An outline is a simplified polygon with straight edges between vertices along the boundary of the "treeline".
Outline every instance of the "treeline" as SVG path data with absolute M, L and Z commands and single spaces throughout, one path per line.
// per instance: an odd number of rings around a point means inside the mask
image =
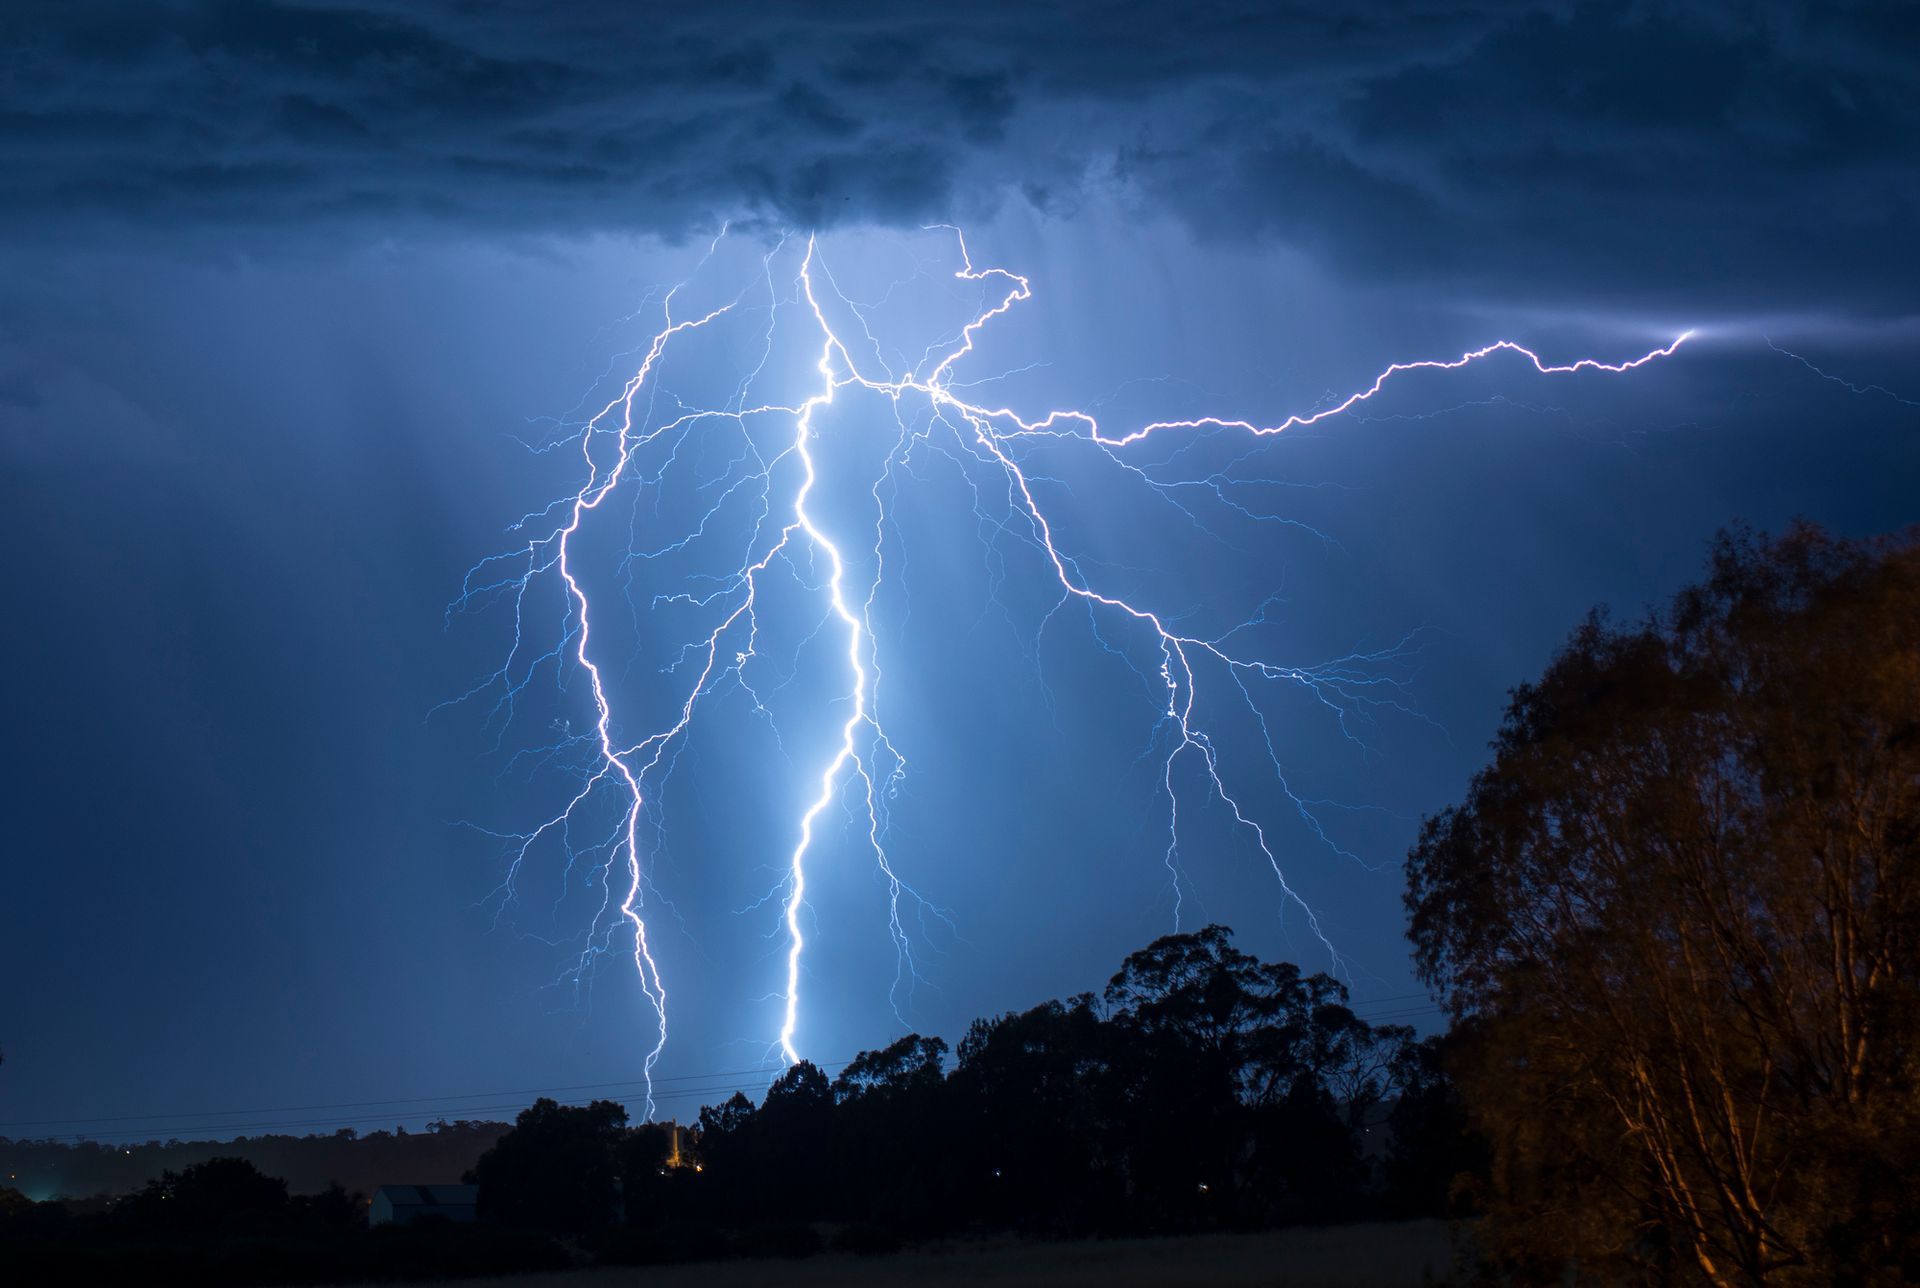
M 624 1108 L 608 1101 L 578 1109 L 539 1102 L 476 1167 L 483 1221 L 592 1238 L 619 1224 L 630 1256 L 670 1255 L 688 1233 L 808 1221 L 853 1229 L 878 1242 L 972 1231 L 1083 1235 L 1245 1228 L 1446 1212 L 1451 1181 L 1477 1157 L 1429 1044 L 1403 1026 L 1371 1026 L 1353 1013 L 1339 981 L 1283 963 L 1265 963 L 1236 947 L 1224 926 L 1164 938 L 1128 958 L 1098 1001 L 1090 994 L 973 1024 L 952 1060 L 942 1039 L 912 1036 L 858 1057 L 833 1079 L 805 1061 L 782 1072 L 757 1105 L 744 1094 L 703 1110 L 676 1158 L 670 1129 L 627 1127 Z
M 1451 1208 L 1450 1184 L 1479 1154 L 1436 1061 L 1435 1047 L 1403 1026 L 1373 1026 L 1356 1016 L 1339 981 L 1240 951 L 1224 926 L 1164 938 L 1128 958 L 1105 990 L 974 1023 L 954 1053 L 942 1039 L 913 1036 L 859 1056 L 833 1080 L 805 1061 L 782 1072 L 757 1103 L 741 1094 L 701 1112 L 697 1126 L 630 1125 L 624 1105 L 535 1103 L 477 1159 L 466 1179 L 479 1183 L 479 1225 L 365 1229 L 365 1198 L 338 1185 L 301 1197 L 243 1157 L 214 1158 L 165 1174 L 123 1200 L 77 1208 L 0 1190 L 0 1255 L 46 1284 L 110 1282 L 162 1266 L 170 1278 L 216 1284 L 423 1277 L 601 1261 L 635 1263 L 743 1255 L 803 1255 L 826 1245 L 873 1252 L 936 1236 L 1007 1232 L 1054 1237 L 1243 1228 L 1441 1213 Z
M 75 1205 L 57 1201 L 31 1202 L 15 1190 L 0 1188 L 0 1279 L 41 1288 L 87 1288 L 118 1284 L 184 1284 L 228 1286 L 408 1279 L 432 1279 L 565 1267 L 574 1259 L 552 1239 L 536 1234 L 428 1222 L 413 1228 L 368 1228 L 365 1198 L 335 1185 L 311 1195 L 290 1195 L 285 1181 L 267 1176 L 244 1158 L 216 1157 L 167 1174 L 118 1199 Z
M 228 1141 L 174 1140 L 119 1144 L 0 1138 L 0 1184 L 31 1194 L 72 1199 L 133 1193 L 169 1172 L 177 1173 L 217 1157 L 236 1157 L 248 1161 L 265 1174 L 284 1180 L 294 1194 L 313 1194 L 337 1183 L 350 1192 L 370 1193 L 379 1183 L 456 1183 L 509 1128 L 508 1123 L 460 1120 L 431 1122 L 425 1131 L 408 1132 L 404 1127 L 362 1133 L 348 1127 L 327 1135 L 294 1136 L 281 1134 L 240 1136 Z

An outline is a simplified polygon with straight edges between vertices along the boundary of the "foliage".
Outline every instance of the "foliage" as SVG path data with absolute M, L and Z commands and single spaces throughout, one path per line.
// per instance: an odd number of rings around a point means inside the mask
M 289 1199 L 285 1181 L 266 1176 L 243 1158 L 217 1157 L 175 1173 L 170 1171 L 151 1183 L 120 1208 L 119 1217 L 142 1227 L 166 1227 L 199 1233 L 268 1228 L 287 1211 Z
M 558 1235 L 588 1235 L 603 1229 L 615 1218 L 619 1196 L 617 1152 L 626 1139 L 627 1109 L 614 1101 L 595 1101 L 585 1107 L 563 1106 L 549 1098 L 541 1098 L 518 1116 L 515 1127 L 477 1161 L 471 1179 L 479 1185 L 479 1218 L 494 1224 Z
M 1409 1071 L 1410 1029 L 1369 1026 L 1353 1014 L 1338 980 L 1261 960 L 1235 947 L 1225 926 L 1165 937 L 1126 959 L 1098 1005 L 1090 994 L 972 1024 L 949 1075 L 945 1042 L 916 1034 L 858 1056 L 833 1079 L 805 1060 L 781 1072 L 757 1105 L 743 1093 L 704 1109 L 675 1168 L 660 1128 L 624 1129 L 615 1107 L 536 1106 L 479 1164 L 483 1221 L 559 1233 L 593 1235 L 610 1222 L 605 1177 L 621 1175 L 628 1228 L 606 1246 L 621 1261 L 670 1260 L 682 1246 L 711 1247 L 712 1239 L 676 1233 L 724 1229 L 735 1252 L 789 1245 L 795 1220 L 852 1229 L 851 1244 L 883 1245 L 904 1237 L 994 1229 L 1046 1234 L 1120 1233 L 1352 1219 L 1384 1210 L 1427 1213 L 1445 1199 L 1383 1194 L 1383 1149 L 1366 1147 Z M 1426 1141 L 1454 1150 L 1455 1140 L 1429 1129 L 1395 1147 L 1427 1189 L 1444 1191 L 1454 1159 L 1425 1160 Z M 1423 1091 L 1434 1097 L 1438 1070 L 1419 1065 Z
M 1210 927 L 1164 938 L 1126 959 L 1098 1004 L 1090 994 L 973 1024 L 960 1045 L 954 1072 L 943 1076 L 946 1043 L 914 1034 L 856 1058 L 833 1081 L 804 1061 L 780 1075 L 757 1108 L 744 1094 L 702 1111 L 696 1139 L 702 1173 L 656 1212 L 630 1207 L 630 1221 L 752 1224 L 799 1217 L 919 1235 L 975 1228 L 1058 1234 L 1187 1229 L 1350 1218 L 1383 1207 L 1379 1161 L 1362 1148 L 1396 1089 L 1410 1030 L 1370 1027 L 1348 1009 L 1343 985 L 1287 964 L 1267 964 L 1235 947 L 1226 927 Z
M 1920 1273 L 1920 898 L 1920 535 L 1874 544 L 1844 543 L 1802 526 L 1772 544 L 1738 533 L 1720 540 L 1705 582 L 1681 594 L 1666 615 L 1623 629 L 1596 615 L 1575 634 L 1542 678 L 1515 691 L 1489 767 L 1474 779 L 1464 804 L 1429 821 L 1409 859 L 1407 899 L 1418 966 L 1459 1017 L 1462 1085 L 1493 1148 L 1490 1247 L 1521 1273 L 1553 1275 L 1570 1254 L 1583 1275 L 1724 1283 L 1837 1283 Z

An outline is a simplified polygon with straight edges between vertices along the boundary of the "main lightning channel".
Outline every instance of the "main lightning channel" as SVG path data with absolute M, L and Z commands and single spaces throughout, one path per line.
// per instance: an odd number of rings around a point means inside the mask
M 1058 588 L 1059 604 L 1076 603 L 1141 631 L 1158 662 L 1141 676 L 1161 695 L 1150 747 L 1161 747 L 1159 781 L 1168 807 L 1168 861 L 1178 917 L 1180 816 L 1176 766 L 1187 759 L 1273 873 L 1284 902 L 1296 908 L 1335 963 L 1341 959 L 1309 903 L 1293 889 L 1263 821 L 1228 787 L 1216 739 L 1200 721 L 1198 703 L 1203 671 L 1229 677 L 1259 725 L 1279 792 L 1327 845 L 1311 806 L 1290 788 L 1251 681 L 1296 685 L 1341 716 L 1359 704 L 1395 705 L 1394 686 L 1368 669 L 1398 656 L 1394 649 L 1307 665 L 1278 663 L 1251 652 L 1237 638 L 1263 622 L 1265 610 L 1215 636 L 1183 631 L 1165 613 L 1094 584 L 1061 541 L 1016 445 L 1044 437 L 1084 442 L 1170 499 L 1170 490 L 1124 459 L 1126 449 L 1156 434 L 1234 432 L 1262 438 L 1340 417 L 1375 398 L 1398 377 L 1420 371 L 1451 372 L 1507 352 L 1524 359 L 1541 375 L 1624 374 L 1676 353 L 1693 331 L 1628 360 L 1555 363 L 1507 338 L 1452 358 L 1394 362 L 1343 400 L 1269 424 L 1211 416 L 1153 422 L 1110 435 L 1090 412 L 1062 408 L 1032 419 L 958 395 L 952 374 L 985 328 L 1032 296 L 1030 279 L 1001 268 L 975 268 L 963 233 L 951 228 L 961 261 L 955 279 L 989 287 L 989 298 L 943 352 L 905 373 L 861 367 L 824 308 L 817 240 L 810 237 L 791 284 L 818 338 L 815 390 L 800 403 L 746 405 L 746 394 L 771 354 L 781 299 L 773 278 L 774 247 L 762 261 L 769 295 L 766 352 L 725 410 L 690 410 L 656 425 L 635 413 L 672 341 L 716 322 L 740 301 L 682 321 L 673 317 L 674 291 L 665 295 L 665 320 L 619 394 L 582 425 L 578 440 L 587 478 L 577 491 L 518 525 L 556 514 L 560 522 L 512 553 L 484 560 L 469 573 L 456 605 L 504 594 L 514 605 L 514 646 L 502 668 L 465 697 L 497 685 L 505 718 L 541 667 L 558 665 L 565 647 L 587 683 L 593 718 L 591 735 L 569 734 L 540 754 L 555 761 L 588 747 L 579 789 L 554 818 L 515 838 L 499 898 L 504 907 L 537 846 L 557 840 L 569 863 L 589 854 L 604 895 L 568 977 L 579 984 L 624 925 L 631 934 L 631 962 L 656 1024 L 642 1067 L 651 1117 L 653 1071 L 668 1041 L 668 996 L 643 913 L 649 881 L 639 833 L 657 776 L 670 768 L 704 697 L 731 679 L 766 713 L 746 672 L 758 654 L 761 579 L 779 559 L 793 566 L 797 545 L 825 564 L 826 619 L 845 635 L 846 715 L 799 819 L 779 893 L 787 943 L 778 1054 L 787 1065 L 798 1061 L 809 862 L 820 818 L 855 780 L 862 784 L 867 836 L 893 896 L 892 932 L 905 974 L 913 971 L 898 906 L 904 885 L 885 850 L 880 798 L 905 765 L 879 718 L 871 613 L 882 575 L 881 550 L 889 517 L 878 480 L 869 490 L 877 508 L 873 584 L 858 608 L 849 596 L 847 558 L 809 504 L 820 480 L 816 415 L 849 388 L 882 396 L 898 411 L 905 399 L 919 399 L 930 419 L 923 432 L 902 430 L 899 451 L 944 426 L 967 457 L 1005 479 L 1010 516 L 1022 522 Z M 653 603 L 720 610 L 717 624 L 683 648 L 680 662 L 697 661 L 666 726 L 626 744 L 593 639 L 594 603 L 576 561 L 575 536 L 622 484 L 661 486 L 685 436 L 714 422 L 739 426 L 744 445 L 721 496 L 687 535 L 659 550 L 632 549 L 628 561 L 650 559 L 706 538 L 708 525 L 736 493 L 759 499 L 746 555 L 707 592 L 656 593 Z M 551 573 L 565 589 L 560 645 L 527 659 L 523 619 L 530 586 Z M 572 833 L 591 800 L 610 790 L 617 801 L 617 826 L 578 852 Z M 791 416 L 792 436 L 783 449 L 763 456 L 747 425 Z M 672 442 L 668 460 L 650 480 L 634 469 L 642 448 Z M 775 473 L 791 456 L 799 477 L 783 505 L 774 505 Z M 787 516 L 769 529 L 776 508 Z

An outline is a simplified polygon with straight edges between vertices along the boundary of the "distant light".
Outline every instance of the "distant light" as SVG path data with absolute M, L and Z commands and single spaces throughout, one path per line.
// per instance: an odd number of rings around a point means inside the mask
M 1204 1194 L 1209 1193 L 1209 1185 L 1205 1183 L 1200 1183 L 1197 1188 L 1199 1193 Z

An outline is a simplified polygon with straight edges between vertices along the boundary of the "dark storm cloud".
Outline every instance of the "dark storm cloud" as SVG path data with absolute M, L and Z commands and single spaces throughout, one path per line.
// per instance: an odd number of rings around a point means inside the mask
M 645 230 L 679 235 L 739 217 L 805 225 L 968 216 L 1015 189 L 1044 205 L 1111 183 L 1216 235 L 1281 239 L 1360 277 L 1457 283 L 1496 295 L 1566 290 L 1636 301 L 1708 297 L 1731 306 L 1909 309 L 1917 277 L 1911 230 L 1920 214 L 1920 26 L 1912 5 L 1718 6 L 1145 3 L 966 6 L 832 4 L 549 5 L 478 3 L 14 5 L 0 91 L 0 197 L 13 230 L 269 233 L 430 223 L 515 231 Z

